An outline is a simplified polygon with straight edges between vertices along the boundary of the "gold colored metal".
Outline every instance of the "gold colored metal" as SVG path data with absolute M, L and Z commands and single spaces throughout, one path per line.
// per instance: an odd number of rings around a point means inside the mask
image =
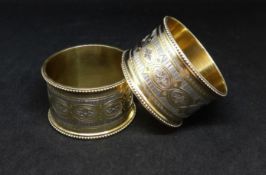
M 158 27 L 149 35 L 144 38 L 135 48 L 124 52 L 122 58 L 122 70 L 129 85 L 133 92 L 146 109 L 155 117 L 166 125 L 173 127 L 178 127 L 182 124 L 182 120 L 189 116 L 203 105 L 207 104 L 211 101 L 218 97 L 222 97 L 227 95 L 227 85 L 221 73 L 209 54 L 202 45 L 190 31 L 179 21 L 172 17 L 165 17 L 162 25 Z
M 122 52 L 120 49 L 104 45 L 83 45 L 66 49 L 58 52 L 48 58 L 44 63 L 41 70 L 42 75 L 47 84 L 50 107 L 48 114 L 48 118 L 52 126 L 61 133 L 68 136 L 81 139 L 93 139 L 106 137 L 114 134 L 120 131 L 129 125 L 134 118 L 136 110 L 133 101 L 133 95 L 124 78 L 121 68 L 121 58 Z

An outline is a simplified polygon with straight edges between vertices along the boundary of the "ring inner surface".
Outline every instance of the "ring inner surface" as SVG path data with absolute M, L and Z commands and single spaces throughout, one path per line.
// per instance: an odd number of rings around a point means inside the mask
M 225 95 L 227 92 L 227 87 L 224 79 L 222 75 L 217 67 L 211 57 L 202 45 L 190 31 L 182 24 L 174 19 L 168 17 L 166 23 L 173 37 L 178 45 L 182 50 L 191 63 L 197 71 L 199 73 L 215 88 L 219 91 L 220 94 Z
M 55 55 L 51 57 L 47 63 L 44 71 L 46 72 L 47 76 L 55 82 L 59 84 L 76 88 L 95 88 L 99 87 L 106 86 L 116 83 L 124 79 L 121 67 L 121 59 L 122 51 L 117 49 L 105 46 L 89 45 L 87 46 L 81 46 L 75 47 L 62 51 Z

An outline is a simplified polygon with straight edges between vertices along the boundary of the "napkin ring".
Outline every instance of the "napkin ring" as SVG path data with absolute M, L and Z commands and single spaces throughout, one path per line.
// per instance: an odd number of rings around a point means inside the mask
M 182 123 L 183 119 L 189 116 L 196 111 L 202 106 L 219 97 L 227 96 L 227 86 L 221 73 L 209 54 L 202 45 L 190 31 L 179 21 L 172 17 L 165 17 L 162 25 L 156 28 L 151 34 L 147 36 L 134 48 L 124 52 L 122 57 L 122 69 L 126 79 L 133 92 L 142 104 L 152 115 L 165 124 L 172 127 L 179 127 Z
M 83 139 L 93 139 L 105 137 L 115 134 L 128 126 L 134 118 L 136 109 L 132 99 L 133 95 L 125 80 L 120 66 L 122 52 L 120 49 L 104 45 L 83 45 L 66 49 L 58 52 L 48 58 L 44 63 L 41 70 L 42 75 L 47 83 L 48 95 L 50 104 L 50 108 L 48 114 L 48 118 L 50 123 L 56 130 L 65 135 L 76 138 Z

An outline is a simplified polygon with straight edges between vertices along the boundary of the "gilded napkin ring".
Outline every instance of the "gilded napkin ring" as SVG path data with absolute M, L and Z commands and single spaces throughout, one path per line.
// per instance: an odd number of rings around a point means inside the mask
M 208 103 L 216 98 L 226 96 L 227 94 L 227 85 L 221 73 L 209 54 L 202 45 L 190 31 L 179 21 L 172 17 L 165 17 L 162 25 L 156 28 L 151 34 L 147 36 L 134 48 L 124 52 L 122 57 L 122 69 L 126 79 L 131 89 L 142 104 L 152 115 L 165 124 L 172 127 L 177 127 L 181 125 L 183 119 L 189 116 L 203 105 Z
M 58 52 L 48 58 L 44 63 L 41 70 L 43 77 L 47 83 L 50 106 L 48 117 L 50 123 L 56 130 L 65 135 L 76 138 L 85 139 L 92 139 L 106 137 L 116 133 L 128 126 L 134 118 L 136 109 L 132 99 L 133 95 L 124 78 L 121 68 L 121 58 L 122 52 L 120 49 L 104 45 L 83 45 L 66 49 Z

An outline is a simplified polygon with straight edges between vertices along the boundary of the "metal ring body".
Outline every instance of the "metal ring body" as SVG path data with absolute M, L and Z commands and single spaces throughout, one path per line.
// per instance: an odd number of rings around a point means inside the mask
M 120 67 L 122 51 L 113 47 L 102 45 L 84 45 L 70 48 L 61 51 L 49 57 L 44 63 L 42 67 L 42 74 L 47 83 L 48 93 L 50 108 L 48 114 L 48 118 L 51 124 L 56 130 L 65 135 L 76 138 L 85 139 L 92 139 L 106 137 L 116 133 L 127 127 L 134 118 L 136 109 L 132 99 L 133 95 L 124 78 Z
M 203 105 L 207 104 L 215 98 L 227 95 L 227 87 L 223 77 L 219 70 L 208 53 L 196 38 L 182 23 L 171 17 L 164 17 L 164 23 L 155 29 L 152 33 L 147 36 L 134 48 L 124 52 L 122 58 L 122 69 L 129 85 L 136 96 L 143 105 L 152 115 L 165 124 L 172 127 L 179 127 L 182 123 L 183 119 L 189 116 Z

